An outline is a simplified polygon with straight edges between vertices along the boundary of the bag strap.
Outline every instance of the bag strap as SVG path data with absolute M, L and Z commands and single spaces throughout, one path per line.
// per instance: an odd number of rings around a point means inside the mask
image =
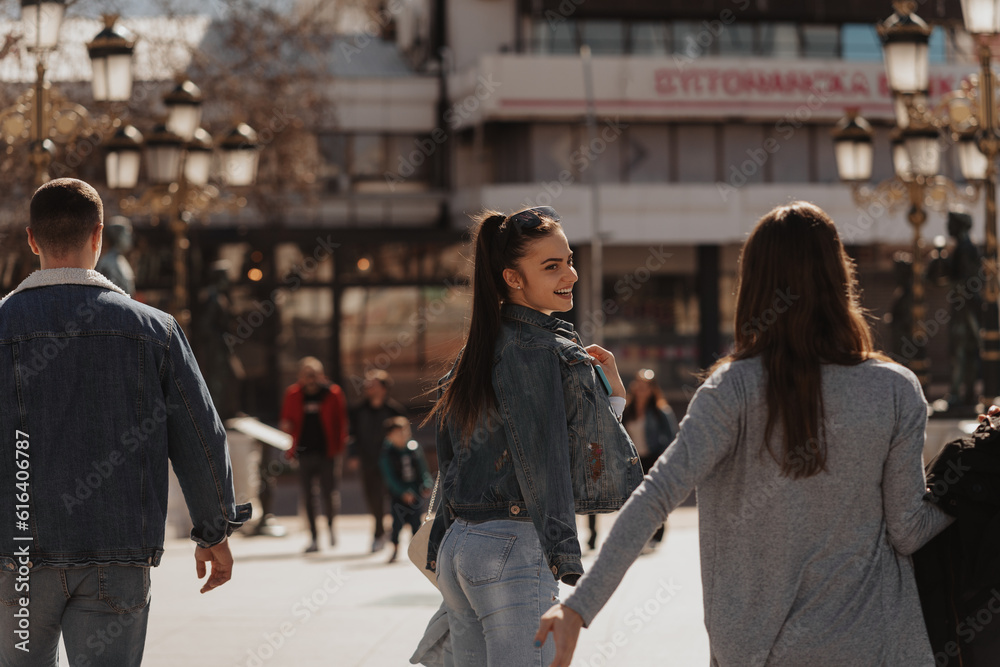
M 430 521 L 434 516 L 434 505 L 438 490 L 440 479 L 440 471 L 438 471 L 437 475 L 428 506 L 428 510 L 425 517 L 425 521 Z

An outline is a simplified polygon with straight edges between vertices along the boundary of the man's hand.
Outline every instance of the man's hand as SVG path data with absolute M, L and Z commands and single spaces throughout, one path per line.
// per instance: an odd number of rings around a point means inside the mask
M 360 467 L 360 461 L 358 457 L 352 456 L 347 459 L 347 471 L 352 473 L 356 472 Z
M 416 495 L 409 491 L 407 491 L 402 494 L 401 499 L 406 503 L 411 506 L 415 504 L 417 499 Z
M 552 632 L 556 650 L 554 660 L 549 667 L 569 667 L 576 647 L 580 630 L 583 625 L 583 619 L 577 612 L 562 604 L 558 604 L 551 607 L 541 618 L 540 625 L 535 637 L 536 646 L 541 646 L 545 642 L 550 631 Z
M 995 416 L 1000 413 L 1000 406 L 992 405 L 988 410 L 988 416 Z M 978 419 L 981 424 L 987 421 L 987 415 L 979 414 Z
M 197 575 L 199 579 L 206 576 L 206 562 L 211 564 L 209 578 L 200 590 L 203 594 L 229 581 L 232 576 L 233 557 L 228 544 L 228 537 L 221 542 L 208 548 L 197 546 L 195 553 Z

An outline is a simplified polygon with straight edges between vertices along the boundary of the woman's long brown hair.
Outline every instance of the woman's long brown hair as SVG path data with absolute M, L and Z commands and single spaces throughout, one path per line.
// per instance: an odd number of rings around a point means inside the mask
M 844 249 L 833 221 L 817 205 L 799 201 L 775 208 L 759 220 L 742 249 L 735 319 L 735 347 L 733 353 L 716 364 L 760 356 L 767 374 L 766 395 L 768 412 L 764 447 L 781 467 L 783 475 L 794 478 L 809 477 L 826 470 L 827 446 L 823 425 L 823 400 L 821 382 L 821 363 L 854 365 L 871 358 L 889 359 L 875 350 L 872 335 L 861 306 L 854 264 Z M 769 439 L 780 420 L 784 437 L 783 451 L 775 452 Z
M 492 383 L 492 372 L 496 341 L 501 329 L 501 302 L 509 298 L 510 289 L 503 277 L 503 270 L 517 268 L 533 240 L 552 235 L 559 227 L 558 223 L 542 215 L 542 223 L 534 228 L 505 229 L 506 216 L 498 211 L 487 210 L 473 217 L 475 228 L 472 314 L 468 334 L 456 368 L 442 395 L 423 423 L 427 423 L 438 415 L 456 425 L 466 439 L 471 437 L 482 414 L 496 404 Z

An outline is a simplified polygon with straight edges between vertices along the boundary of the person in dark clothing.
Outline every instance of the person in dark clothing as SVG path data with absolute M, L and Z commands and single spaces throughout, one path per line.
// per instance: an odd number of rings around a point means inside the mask
M 429 495 L 433 483 L 422 451 L 418 443 L 411 439 L 411 431 L 408 419 L 404 417 L 392 417 L 385 423 L 386 435 L 379 463 L 382 475 L 391 497 L 391 508 L 393 519 L 391 538 L 393 549 L 389 562 L 394 562 L 398 554 L 399 535 L 404 525 L 409 525 L 414 535 L 420 527 L 420 520 L 423 498 Z
M 1000 478 L 1000 432 L 984 428 L 970 436 L 948 443 L 928 466 L 928 493 L 926 497 L 958 520 L 913 555 L 915 574 L 928 633 L 938 667 L 994 667 L 1000 663 Z M 1000 414 L 1000 409 L 993 407 L 990 415 Z
M 622 423 L 634 444 L 644 471 L 648 471 L 677 435 L 679 429 L 677 419 L 656 380 L 654 371 L 650 369 L 641 369 L 636 374 L 629 386 L 626 404 L 622 416 Z M 664 523 L 657 530 L 647 544 L 642 553 L 651 553 L 662 541 L 666 527 Z M 597 546 L 596 515 L 589 515 L 588 522 L 590 533 L 588 545 L 592 551 Z
M 379 460 L 386 433 L 384 424 L 388 419 L 398 416 L 407 417 L 405 408 L 389 396 L 392 380 L 387 371 L 375 370 L 367 373 L 362 390 L 364 398 L 351 412 L 350 426 L 353 439 L 348 453 L 350 470 L 360 469 L 367 506 L 375 521 L 372 552 L 381 551 L 385 542 L 384 518 L 386 492 L 379 466 Z
M 340 505 L 339 482 L 341 475 L 342 454 L 345 446 L 348 428 L 346 401 L 341 387 L 324 379 L 322 362 L 313 357 L 306 357 L 300 361 L 298 381 L 286 390 L 281 415 L 281 428 L 293 436 L 293 447 L 285 453 L 288 458 L 298 458 L 302 497 L 304 501 L 312 539 L 305 553 L 318 551 L 318 539 L 313 493 L 314 482 L 318 480 L 329 530 L 331 547 L 337 544 L 333 524 Z

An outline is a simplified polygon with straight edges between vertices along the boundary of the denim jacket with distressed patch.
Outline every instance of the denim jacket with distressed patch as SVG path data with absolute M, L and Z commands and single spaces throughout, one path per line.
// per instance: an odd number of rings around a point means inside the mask
M 634 446 L 616 415 L 577 333 L 569 323 L 520 305 L 505 304 L 502 309 L 502 328 L 496 344 L 492 380 L 497 405 L 482 416 L 471 438 L 465 438 L 450 421 L 438 422 L 437 446 L 443 511 L 439 511 L 429 544 L 428 569 L 436 569 L 436 552 L 444 531 L 457 516 L 474 522 L 495 519 L 532 520 L 553 577 L 572 585 L 583 572 L 575 515 L 612 512 L 620 508 L 644 476 Z
M 122 563 L 157 565 L 162 554 L 167 506 L 168 458 L 181 485 L 193 524 L 191 538 L 204 547 L 219 542 L 250 517 L 250 504 L 236 505 L 226 434 L 185 336 L 173 316 L 135 301 L 96 272 L 83 269 L 51 269 L 35 272 L 0 304 L 0 517 L 0 568 L 11 569 L 27 550 L 32 567 Z

